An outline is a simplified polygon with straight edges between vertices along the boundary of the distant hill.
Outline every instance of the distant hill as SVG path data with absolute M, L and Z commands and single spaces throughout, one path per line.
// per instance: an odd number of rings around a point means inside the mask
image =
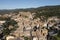
M 3 13 L 3 14 L 6 13 L 14 12 L 25 11 L 35 12 L 45 10 L 46 11 L 50 11 L 55 10 L 56 11 L 60 10 L 60 5 L 55 5 L 57 6 L 44 6 L 36 8 L 32 8 L 20 9 L 16 9 L 4 10 L 0 10 L 0 14 Z
M 38 17 L 43 16 L 48 17 L 55 16 L 59 16 L 60 18 L 60 5 L 55 5 L 57 6 L 46 6 L 35 8 L 31 8 L 21 9 L 17 9 L 5 10 L 0 10 L 0 14 L 4 14 L 15 13 L 19 13 L 20 11 L 24 12 L 23 11 L 27 12 L 28 11 L 32 13 L 32 12 L 36 13 L 35 16 Z

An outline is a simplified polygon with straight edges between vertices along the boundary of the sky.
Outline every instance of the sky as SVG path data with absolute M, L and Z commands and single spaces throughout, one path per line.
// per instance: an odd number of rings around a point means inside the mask
M 34 8 L 38 7 L 43 6 L 56 5 L 60 5 L 60 0 L 0 0 L 0 9 L 10 9 L 23 8 Z

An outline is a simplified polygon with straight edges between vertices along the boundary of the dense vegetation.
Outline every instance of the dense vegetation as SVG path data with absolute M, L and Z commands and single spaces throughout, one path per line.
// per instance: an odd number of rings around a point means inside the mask
M 47 18 L 50 17 L 55 16 L 60 17 L 60 6 L 45 6 L 47 7 L 42 7 L 40 10 L 39 7 L 37 12 L 36 10 L 35 18 L 38 17 L 40 18 L 40 16 L 43 16 Z
M 60 40 L 60 30 L 59 30 L 57 35 L 53 36 L 52 38 L 55 40 Z
M 3 23 L 2 27 L 3 27 L 2 33 L 0 35 L 0 39 L 3 40 L 4 39 L 5 40 L 5 38 L 7 35 L 11 35 L 9 34 L 11 33 L 17 29 L 18 27 L 18 25 L 16 21 L 11 19 L 12 18 L 7 18 L 5 21 L 7 22 Z M 13 27 L 10 27 L 11 26 Z

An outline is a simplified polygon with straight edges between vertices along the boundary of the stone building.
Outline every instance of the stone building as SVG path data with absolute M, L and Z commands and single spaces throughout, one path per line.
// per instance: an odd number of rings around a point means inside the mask
M 26 37 L 30 37 L 31 38 L 32 36 L 33 40 L 37 39 L 35 40 L 46 40 L 44 39 L 48 40 L 46 38 L 48 30 L 47 32 L 47 29 L 43 28 L 44 21 L 43 23 L 39 18 L 35 19 L 33 19 L 33 17 L 32 13 L 28 12 L 19 12 L 19 14 L 15 15 L 13 15 L 11 19 L 13 19 L 18 22 L 19 29 L 18 27 L 17 30 L 12 33 L 14 35 L 17 37 L 21 37 L 20 38 L 25 36 Z

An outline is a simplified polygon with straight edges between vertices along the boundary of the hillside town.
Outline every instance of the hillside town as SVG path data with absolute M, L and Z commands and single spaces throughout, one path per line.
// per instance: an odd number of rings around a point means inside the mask
M 7 17 L 5 18 L 10 17 L 11 17 L 11 19 L 16 21 L 19 27 L 14 31 L 10 33 L 8 34 L 10 35 L 6 35 L 5 39 L 8 40 L 41 40 L 54 39 L 50 37 L 53 37 L 51 36 L 57 35 L 57 33 L 60 29 L 60 19 L 54 16 L 55 17 L 50 17 L 46 20 L 48 21 L 44 20 L 46 21 L 42 21 L 40 18 L 34 19 L 34 14 L 36 13 L 26 12 L 19 12 L 18 14 L 14 13 L 7 14 L 3 15 L 0 15 L 0 18 L 2 16 L 3 17 Z M 2 28 L 3 23 L 7 22 L 4 20 L 0 20 L 0 35 L 2 33 L 3 27 Z M 11 24 L 9 27 L 10 28 L 12 28 Z M 43 20 L 43 17 L 42 18 Z

